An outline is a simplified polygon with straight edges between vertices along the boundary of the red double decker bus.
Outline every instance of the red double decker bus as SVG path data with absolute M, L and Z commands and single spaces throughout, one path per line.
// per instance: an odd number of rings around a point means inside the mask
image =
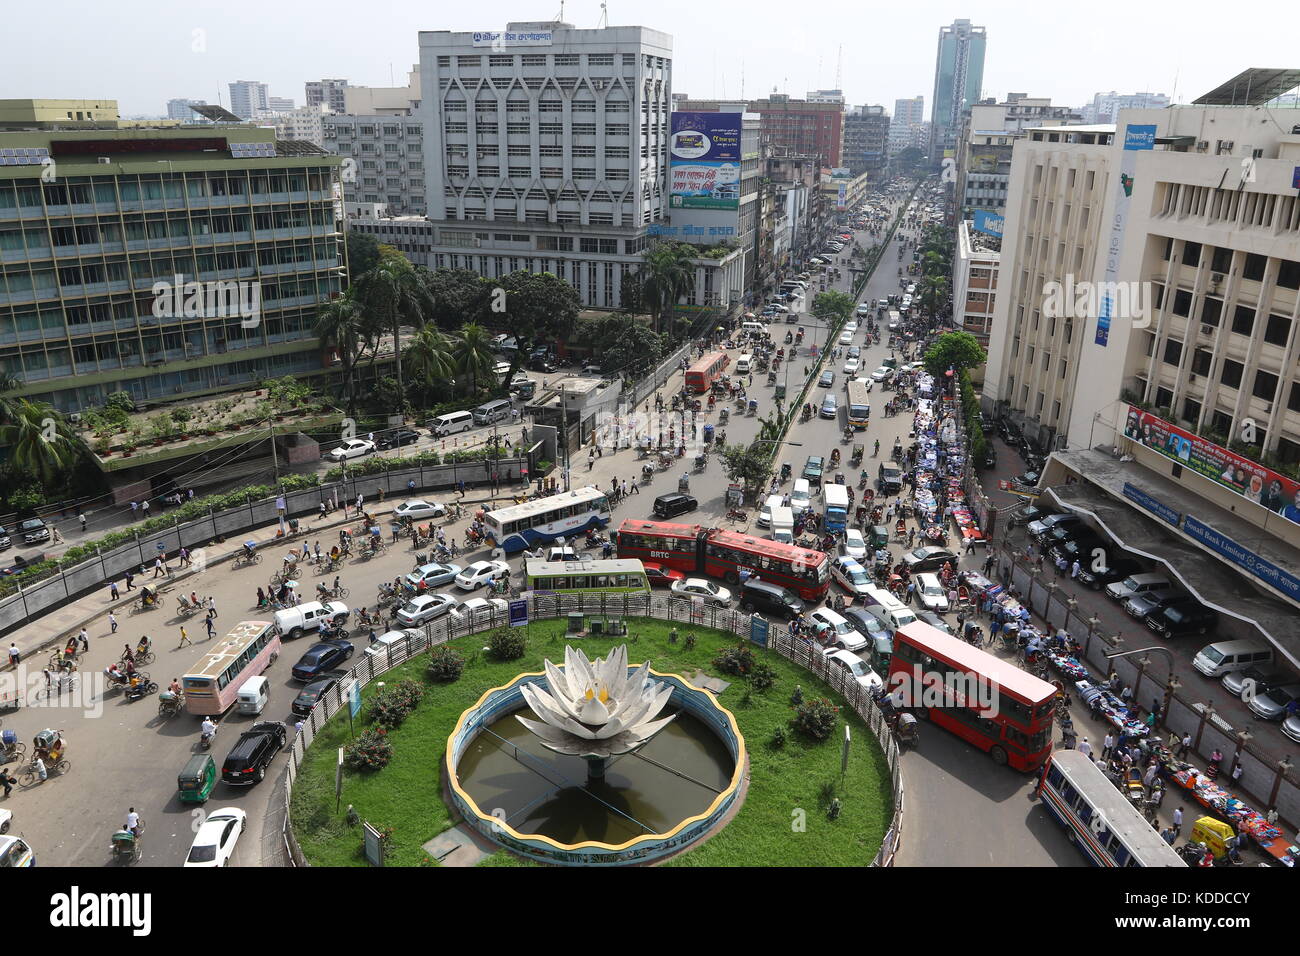
M 656 562 L 689 574 L 703 574 L 724 579 L 734 584 L 740 580 L 740 569 L 746 569 L 762 580 L 785 587 L 807 601 L 823 600 L 828 592 L 830 560 L 825 553 L 722 529 L 708 529 L 701 526 L 628 519 L 620 527 L 617 540 L 618 556 Z
M 1010 663 L 918 621 L 901 627 L 894 635 L 887 685 L 895 705 L 908 709 L 990 754 L 995 763 L 1023 771 L 1037 771 L 1051 755 L 1056 687 Z
M 715 352 L 707 354 L 688 368 L 684 376 L 685 387 L 699 394 L 708 391 L 714 382 L 720 379 L 728 365 L 730 360 L 728 355 L 723 352 Z

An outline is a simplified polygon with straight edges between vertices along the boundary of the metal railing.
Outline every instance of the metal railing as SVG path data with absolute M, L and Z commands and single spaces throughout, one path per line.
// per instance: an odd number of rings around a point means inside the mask
M 356 666 L 318 701 L 293 739 L 284 780 L 283 811 L 283 839 L 294 866 L 310 866 L 294 837 L 290 814 L 293 784 L 309 746 L 330 720 L 347 706 L 347 695 L 354 680 L 363 688 L 391 669 L 432 648 L 464 636 L 509 624 L 507 612 L 494 611 L 490 618 L 471 625 L 447 616 L 424 626 L 417 634 L 384 646 L 375 653 L 366 652 Z M 884 867 L 893 866 L 902 836 L 904 797 L 899 748 L 871 694 L 843 668 L 830 665 L 820 649 L 778 625 L 770 626 L 767 649 L 812 673 L 842 697 L 877 739 L 889 766 L 894 809 L 881 847 L 869 865 Z M 569 595 L 537 597 L 529 596 L 529 621 L 555 619 L 579 613 L 607 618 L 649 618 L 726 631 L 748 640 L 751 616 L 731 609 L 714 607 L 698 608 L 692 601 L 648 595 Z M 635 643 L 635 635 L 629 635 L 628 643 Z

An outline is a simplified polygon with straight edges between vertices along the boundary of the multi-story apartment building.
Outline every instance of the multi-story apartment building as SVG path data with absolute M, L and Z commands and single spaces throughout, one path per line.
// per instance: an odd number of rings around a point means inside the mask
M 313 331 L 318 307 L 341 290 L 345 260 L 336 204 L 340 159 L 301 145 L 276 144 L 271 131 L 243 125 L 145 127 L 118 125 L 113 101 L 97 101 L 94 109 L 74 110 L 64 101 L 0 101 L 0 147 L 26 163 L 0 165 L 0 369 L 22 382 L 17 393 L 72 412 L 102 403 L 111 392 L 125 390 L 139 401 L 166 401 L 234 388 L 267 378 L 330 368 Z M 212 308 L 212 297 L 187 298 L 194 290 L 238 292 L 241 308 Z M 184 285 L 186 303 L 176 308 L 177 276 Z M 80 112 L 84 121 L 57 119 Z
M 956 194 L 962 217 L 969 218 L 975 210 L 981 209 L 1001 214 L 1005 209 L 1007 184 L 1010 172 L 1013 144 L 1028 128 L 1081 123 L 1081 115 L 1070 107 L 1052 106 L 1049 99 L 1029 97 L 1019 93 L 1009 93 L 1006 102 L 1000 104 L 991 99 L 973 105 L 963 117 L 963 126 L 955 162 Z
M 617 309 L 624 284 L 640 268 L 652 225 L 664 225 L 669 209 L 667 184 L 672 53 L 670 36 L 641 26 L 585 30 L 559 22 L 510 24 L 503 34 L 434 32 L 420 33 L 421 101 L 417 114 L 424 128 L 424 169 L 427 222 L 351 219 L 348 226 L 384 237 L 399 226 L 411 233 L 411 243 L 397 246 L 429 268 L 467 268 L 493 278 L 521 269 L 550 272 L 572 284 L 585 306 Z M 730 306 L 743 292 L 743 254 L 739 249 L 701 258 L 688 306 Z
M 274 112 L 285 112 L 292 111 L 296 108 L 293 98 L 269 96 L 268 101 L 269 109 Z
M 804 100 L 793 100 L 783 94 L 773 94 L 767 98 L 747 101 L 746 111 L 760 114 L 762 143 L 794 154 L 820 157 L 821 166 L 841 167 L 843 143 L 843 107 L 841 102 L 811 102 Z M 675 109 L 713 112 L 718 110 L 720 101 L 685 99 L 675 104 Z
M 887 147 L 890 134 L 891 121 L 883 106 L 864 105 L 849 111 L 844 120 L 843 162 L 855 176 L 862 173 L 872 174 L 873 179 L 878 177 L 888 164 Z
M 1080 109 L 1081 121 L 1086 124 L 1116 123 L 1120 111 L 1130 109 L 1156 109 L 1168 106 L 1171 102 L 1167 95 L 1160 93 L 1146 93 L 1120 94 L 1113 91 L 1107 93 L 1097 93 L 1091 102 Z
M 806 95 L 805 100 L 810 103 L 827 103 L 836 104 L 843 107 L 846 101 L 843 91 L 838 89 L 832 90 L 819 90 L 809 91 Z
M 167 102 L 166 118 L 184 123 L 199 122 L 206 122 L 190 108 L 193 106 L 200 106 L 207 105 L 205 100 L 181 98 L 175 98 Z
M 974 26 L 967 19 L 957 19 L 950 25 L 942 27 L 939 34 L 932 105 L 931 160 L 936 166 L 945 155 L 955 155 L 958 135 L 960 131 L 963 112 L 980 98 L 987 38 L 984 27 Z
M 1294 476 L 1300 453 L 1300 209 L 1295 170 L 1300 167 L 1300 123 L 1291 109 L 1268 109 L 1267 71 L 1249 71 L 1254 103 L 1230 83 L 1191 106 L 1122 111 L 1118 126 L 1037 128 L 1016 145 L 1003 251 L 1002 292 L 998 297 L 985 393 L 1056 449 L 1043 473 L 1047 499 L 1098 519 L 1117 544 L 1156 560 L 1196 597 L 1220 611 L 1218 637 L 1265 637 L 1290 664 L 1300 666 L 1294 616 L 1300 604 L 1300 488 Z
M 332 78 L 315 81 L 308 81 L 305 85 L 305 102 L 307 106 L 326 106 L 330 112 L 345 112 L 345 91 L 349 85 L 348 79 Z
M 318 105 L 283 111 L 259 111 L 255 121 L 260 125 L 269 125 L 275 128 L 277 139 L 307 142 L 318 147 L 324 147 L 324 106 Z
M 256 81 L 241 81 L 229 83 L 230 110 L 233 114 L 243 119 L 252 119 L 258 110 L 269 110 L 271 106 L 267 84 Z
M 987 350 L 992 329 L 1001 254 L 1001 240 L 977 231 L 969 220 L 961 220 L 957 230 L 956 257 L 953 264 L 953 320 L 956 328 L 972 334 Z
M 344 159 L 344 192 L 350 216 L 358 205 L 385 204 L 392 215 L 424 216 L 428 211 L 425 201 L 425 162 L 423 126 L 418 116 L 405 116 L 336 114 L 322 117 L 324 146 Z

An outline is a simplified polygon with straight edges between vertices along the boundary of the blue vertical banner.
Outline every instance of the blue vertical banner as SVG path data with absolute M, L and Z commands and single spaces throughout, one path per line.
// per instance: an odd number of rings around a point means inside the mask
M 1152 124 L 1128 124 L 1125 128 L 1119 183 L 1106 252 L 1106 262 L 1103 287 L 1106 291 L 1101 302 L 1094 342 L 1101 347 L 1107 347 L 1114 311 L 1113 291 L 1118 276 L 1119 264 L 1133 190 L 1137 156 L 1139 152 L 1153 150 L 1157 127 Z
M 522 626 L 528 624 L 528 606 L 526 600 L 510 601 L 508 608 L 509 612 L 509 622 L 512 627 Z
M 757 645 L 765 648 L 768 646 L 769 632 L 769 622 L 764 618 L 758 615 L 751 616 L 751 623 L 750 640 Z

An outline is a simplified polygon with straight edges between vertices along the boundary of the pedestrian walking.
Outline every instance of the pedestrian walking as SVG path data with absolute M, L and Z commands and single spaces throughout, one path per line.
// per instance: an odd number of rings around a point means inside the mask
M 212 616 L 210 615 L 204 619 L 207 633 L 207 637 L 210 641 L 215 635 L 215 629 Z
M 1175 808 L 1173 815 L 1173 827 L 1175 838 L 1181 837 L 1181 830 L 1183 819 L 1183 815 L 1182 806 Z
M 88 632 L 84 626 L 80 629 L 77 640 L 83 652 L 89 650 Z
M 355 504 L 355 508 L 358 515 L 360 515 L 363 509 L 364 501 L 364 494 L 358 493 Z
M 189 637 L 186 629 L 184 625 L 181 625 L 179 630 L 180 636 L 180 642 L 177 649 L 187 646 L 192 646 L 192 642 Z
M 87 519 L 83 512 L 78 511 L 78 517 L 77 515 L 83 534 L 86 530 L 87 526 Z
M 108 618 L 112 634 L 116 634 L 118 627 L 118 622 L 114 613 L 110 611 Z
M 209 594 L 205 599 L 205 605 L 210 612 L 212 617 L 215 618 L 219 616 L 215 605 L 215 599 Z
M 1078 751 L 1091 759 L 1092 748 L 1088 741 L 1087 736 L 1081 738 L 1076 747 Z
M 631 492 L 639 495 L 639 487 L 635 478 L 630 481 Z
M 185 547 L 183 545 L 180 549 L 179 554 L 180 562 L 182 567 L 191 567 L 190 551 Z
M 21 656 L 20 652 L 15 643 L 11 641 L 9 652 L 10 665 L 16 670 L 18 667 L 20 662 Z
M 147 519 L 149 514 L 150 504 L 147 499 L 141 502 L 141 515 L 142 519 Z
M 132 514 L 132 521 L 136 520 L 139 512 L 139 503 L 133 499 L 130 503 L 130 506 Z
M 1115 737 L 1111 732 L 1107 732 L 1103 740 L 1103 748 L 1101 752 L 1101 756 L 1102 760 L 1106 760 L 1110 757 L 1115 745 Z
M 39 777 L 40 781 L 45 782 L 48 778 L 48 771 L 44 762 L 38 755 L 33 762 L 33 766 Z
M 1234 764 L 1231 774 L 1231 778 L 1235 787 L 1239 782 L 1244 770 L 1244 766 L 1238 759 Z
M 7 770 L 0 768 L 0 786 L 3 786 L 5 798 L 9 796 L 13 788 L 18 782 L 16 777 L 10 775 Z
M 110 600 L 115 601 L 119 599 L 120 593 L 116 582 L 110 582 Z

